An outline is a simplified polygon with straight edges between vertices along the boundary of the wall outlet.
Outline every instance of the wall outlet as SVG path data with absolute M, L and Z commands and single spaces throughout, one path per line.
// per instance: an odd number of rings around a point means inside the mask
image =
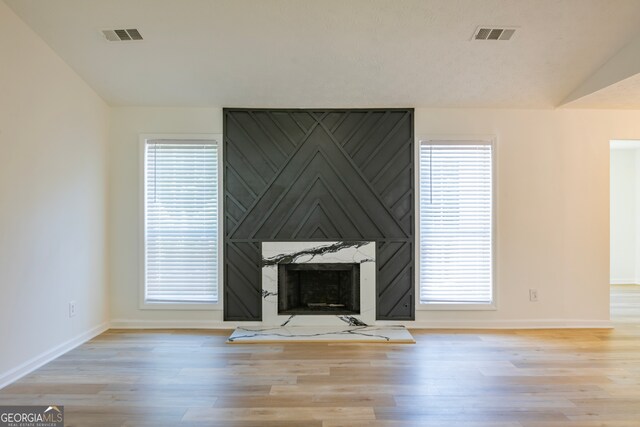
M 70 318 L 75 316 L 76 314 L 76 303 L 75 301 L 71 301 L 68 305 L 69 311 L 69 316 Z
M 530 289 L 529 292 L 529 297 L 531 302 L 538 302 L 538 293 L 537 289 Z

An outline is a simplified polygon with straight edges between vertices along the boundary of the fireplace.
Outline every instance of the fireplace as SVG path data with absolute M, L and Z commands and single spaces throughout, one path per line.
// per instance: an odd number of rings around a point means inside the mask
M 347 324 L 361 324 L 374 325 L 376 316 L 376 242 L 360 241 L 326 241 L 322 242 L 300 241 L 262 242 L 262 325 L 297 326 L 338 326 Z
M 360 263 L 290 263 L 278 265 L 278 314 L 285 315 L 326 315 L 349 314 L 360 314 Z

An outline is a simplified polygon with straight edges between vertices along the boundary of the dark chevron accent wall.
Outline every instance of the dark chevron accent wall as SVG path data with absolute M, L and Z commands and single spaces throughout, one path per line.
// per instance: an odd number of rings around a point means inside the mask
M 330 110 L 324 109 L 293 110 L 271 109 L 240 109 L 231 108 L 223 110 L 224 138 L 224 320 L 246 321 L 261 320 L 261 242 L 278 240 L 349 241 L 377 241 L 377 319 L 382 320 L 414 320 L 414 190 L 413 109 Z

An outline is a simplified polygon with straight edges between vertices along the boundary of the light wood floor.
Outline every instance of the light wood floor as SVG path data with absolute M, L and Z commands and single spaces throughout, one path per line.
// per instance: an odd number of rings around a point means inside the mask
M 67 426 L 273 426 L 372 427 L 417 426 L 548 427 L 640 426 L 640 287 L 614 287 L 612 301 L 616 330 L 476 331 L 413 331 L 417 345 L 327 344 L 226 345 L 227 331 L 110 331 L 72 351 L 16 383 L 0 391 L 0 404 L 64 404 Z

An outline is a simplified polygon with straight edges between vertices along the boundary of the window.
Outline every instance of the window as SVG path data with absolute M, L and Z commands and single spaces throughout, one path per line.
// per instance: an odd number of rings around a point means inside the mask
M 420 216 L 420 289 L 419 296 L 421 304 L 472 304 L 489 305 L 493 303 L 493 183 L 492 163 L 493 147 L 490 142 L 476 141 L 428 141 L 420 143 L 420 198 L 419 202 Z
M 144 138 L 144 145 L 144 274 L 143 305 L 169 303 L 190 303 L 213 304 L 218 302 L 218 252 L 219 248 L 218 235 L 219 146 L 215 140 L 197 139 L 158 139 Z

